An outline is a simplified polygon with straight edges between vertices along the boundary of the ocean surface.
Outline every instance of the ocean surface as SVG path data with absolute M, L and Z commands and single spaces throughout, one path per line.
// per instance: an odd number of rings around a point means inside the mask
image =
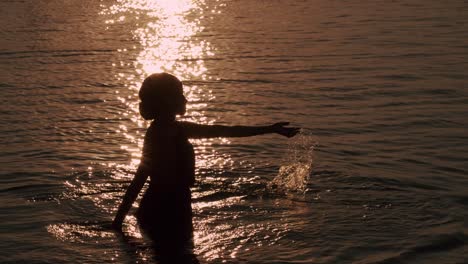
M 143 136 L 148 125 L 139 115 L 137 92 L 142 80 L 151 73 L 164 71 L 172 73 L 184 81 L 188 101 L 188 113 L 180 119 L 207 124 L 266 125 L 285 120 L 303 129 L 299 136 L 289 139 L 277 135 L 192 141 L 197 153 L 196 185 L 193 189 L 195 251 L 200 263 L 468 263 L 468 1 L 456 0 L 170 0 L 1 0 L 0 5 L 0 263 L 154 263 L 149 243 L 139 232 L 133 213 L 126 218 L 123 237 L 107 228 L 138 165 Z

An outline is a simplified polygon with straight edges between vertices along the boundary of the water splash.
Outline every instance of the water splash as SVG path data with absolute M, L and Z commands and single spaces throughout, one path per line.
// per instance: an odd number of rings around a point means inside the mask
M 288 151 L 286 152 L 285 165 L 281 166 L 279 169 L 278 175 L 269 183 L 269 188 L 286 191 L 305 193 L 306 192 L 312 170 L 314 149 L 317 144 L 312 135 L 302 130 L 291 142 L 288 147 Z

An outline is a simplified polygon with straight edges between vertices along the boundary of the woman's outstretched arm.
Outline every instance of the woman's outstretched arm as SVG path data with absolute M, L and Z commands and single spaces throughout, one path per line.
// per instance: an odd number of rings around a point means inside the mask
M 112 223 L 112 227 L 120 231 L 122 228 L 122 224 L 125 218 L 132 206 L 138 195 L 145 183 L 147 178 L 148 178 L 148 174 L 144 171 L 142 164 L 138 168 L 136 173 L 127 190 L 119 207 L 116 215 Z
M 298 133 L 300 129 L 295 127 L 285 127 L 290 124 L 287 122 L 282 122 L 267 126 L 235 126 L 213 125 L 205 125 L 197 124 L 189 122 L 181 122 L 181 123 L 185 130 L 187 137 L 192 138 L 204 138 L 227 137 L 246 137 L 260 135 L 264 134 L 275 133 L 288 137 L 292 137 Z

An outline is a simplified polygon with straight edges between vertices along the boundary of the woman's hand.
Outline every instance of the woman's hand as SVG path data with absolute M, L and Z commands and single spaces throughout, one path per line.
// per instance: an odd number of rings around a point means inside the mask
M 111 228 L 115 230 L 116 231 L 121 232 L 122 230 L 122 226 L 123 222 L 120 220 L 116 218 L 115 218 L 111 225 Z
M 290 122 L 280 122 L 272 125 L 271 126 L 273 132 L 287 137 L 289 138 L 295 136 L 300 130 L 300 128 L 294 127 L 284 127 L 290 124 L 288 123 Z

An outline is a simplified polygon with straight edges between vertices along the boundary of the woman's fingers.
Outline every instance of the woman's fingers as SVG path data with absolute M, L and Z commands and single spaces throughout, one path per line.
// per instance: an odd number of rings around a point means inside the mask
M 284 136 L 289 137 L 287 138 L 295 136 L 299 131 L 301 129 L 293 127 L 291 128 L 283 127 L 279 133 Z
M 120 221 L 118 221 L 114 220 L 111 224 L 111 229 L 115 229 L 113 230 L 121 232 L 122 230 L 122 224 L 124 224 Z
M 273 124 L 276 126 L 286 126 L 290 124 L 290 122 L 279 122 L 277 123 Z
M 277 122 L 279 123 L 275 123 L 273 126 L 278 134 L 280 134 L 289 138 L 295 136 L 300 130 L 300 128 L 296 127 L 284 127 L 290 124 L 290 122 Z
M 289 129 L 287 137 L 292 137 L 296 135 L 300 130 L 300 128 L 294 128 L 296 127 L 292 128 Z

